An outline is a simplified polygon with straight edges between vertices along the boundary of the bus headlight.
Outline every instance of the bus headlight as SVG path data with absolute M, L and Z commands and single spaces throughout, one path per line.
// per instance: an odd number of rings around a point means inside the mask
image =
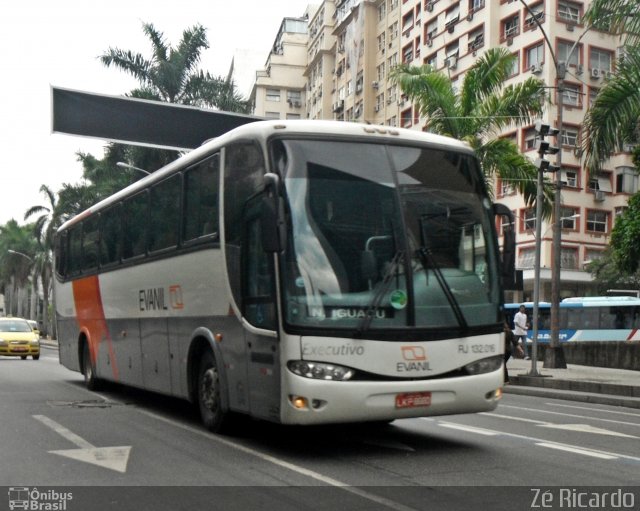
M 330 364 L 317 362 L 311 362 L 299 360 L 288 361 L 288 367 L 293 373 L 307 378 L 316 379 L 336 381 L 345 381 L 351 379 L 356 372 L 352 369 L 334 364 Z
M 476 361 L 465 366 L 464 367 L 469 374 L 474 375 L 492 372 L 499 369 L 503 362 L 503 357 L 504 356 L 500 355 L 495 356 Z

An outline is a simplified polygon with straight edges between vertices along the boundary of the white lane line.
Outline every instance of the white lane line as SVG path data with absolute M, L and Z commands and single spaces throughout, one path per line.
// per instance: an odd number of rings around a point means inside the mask
M 640 418 L 640 413 L 624 412 L 611 409 L 607 409 L 591 407 L 580 406 L 574 405 L 568 405 L 560 403 L 553 403 L 549 402 L 545 405 L 583 410 L 600 412 L 608 414 L 614 414 L 625 415 L 637 418 Z
M 500 408 L 508 408 L 526 411 L 538 412 L 547 414 L 558 415 L 576 418 L 580 418 L 599 421 L 604 422 L 609 422 L 617 424 L 626 425 L 637 427 L 640 427 L 640 423 L 634 423 L 611 419 L 607 419 L 581 415 L 574 414 L 570 414 L 565 412 L 557 412 L 539 409 L 500 404 Z M 492 415 L 490 412 L 483 412 L 483 414 Z
M 238 444 L 207 431 L 192 427 L 154 413 L 138 408 L 133 408 L 138 412 L 160 421 L 213 441 L 215 441 L 229 447 L 258 458 L 262 460 L 303 475 L 327 485 L 333 486 L 375 503 L 395 510 L 404 511 L 417 511 L 416 509 L 403 505 L 399 503 L 349 485 L 346 483 L 300 466 L 248 447 Z
M 453 423 L 443 422 L 438 422 L 438 425 L 448 428 L 458 430 L 474 433 L 487 436 L 495 436 L 502 433 L 496 431 L 475 427 Z
M 448 422 L 443 422 L 436 420 L 435 422 L 439 425 L 447 424 L 445 427 L 451 427 L 451 425 L 462 426 L 454 429 L 462 430 L 474 433 L 485 434 L 492 431 L 495 435 L 502 435 L 532 442 L 536 444 L 545 444 L 545 446 L 553 445 L 558 449 L 588 455 L 605 459 L 621 459 L 630 460 L 636 462 L 640 462 L 640 457 L 605 451 L 587 448 L 579 446 L 550 441 L 544 439 L 518 434 L 481 428 L 477 428 Z M 486 433 L 479 433 L 479 429 Z
M 536 443 L 536 445 L 549 448 L 577 454 L 609 460 L 613 459 L 617 459 L 619 457 L 608 454 L 599 452 L 570 447 L 566 445 L 553 443 Z

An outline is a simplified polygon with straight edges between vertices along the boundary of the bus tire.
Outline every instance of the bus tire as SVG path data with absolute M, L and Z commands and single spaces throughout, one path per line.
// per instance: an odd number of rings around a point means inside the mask
M 205 351 L 202 356 L 199 367 L 197 383 L 197 396 L 201 419 L 205 427 L 210 431 L 218 433 L 224 432 L 225 428 L 229 421 L 229 412 L 224 410 L 222 406 L 220 377 L 213 354 L 209 351 Z
M 95 369 L 91 361 L 89 345 L 85 342 L 83 346 L 83 372 L 85 384 L 88 390 L 95 391 L 100 390 L 100 380 L 96 376 Z
M 32 358 L 34 360 L 39 360 L 40 356 L 41 355 L 33 355 Z

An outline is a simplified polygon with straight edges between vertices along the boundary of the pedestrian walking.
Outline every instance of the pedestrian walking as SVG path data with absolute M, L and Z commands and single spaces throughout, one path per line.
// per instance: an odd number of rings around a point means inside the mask
M 530 359 L 527 344 L 527 331 L 529 327 L 528 318 L 526 314 L 524 305 L 520 305 L 518 313 L 515 314 L 514 319 L 514 329 L 513 333 L 517 341 L 517 345 L 521 348 L 526 360 Z

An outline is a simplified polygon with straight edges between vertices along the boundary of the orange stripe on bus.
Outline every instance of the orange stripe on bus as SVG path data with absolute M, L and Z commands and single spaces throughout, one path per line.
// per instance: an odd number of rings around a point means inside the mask
M 111 337 L 109 333 L 102 303 L 98 276 L 91 276 L 77 280 L 72 283 L 74 300 L 76 311 L 76 318 L 79 329 L 87 335 L 92 361 L 96 367 L 100 343 L 104 341 L 108 342 L 108 349 L 110 361 L 115 381 L 119 381 L 119 375 Z

